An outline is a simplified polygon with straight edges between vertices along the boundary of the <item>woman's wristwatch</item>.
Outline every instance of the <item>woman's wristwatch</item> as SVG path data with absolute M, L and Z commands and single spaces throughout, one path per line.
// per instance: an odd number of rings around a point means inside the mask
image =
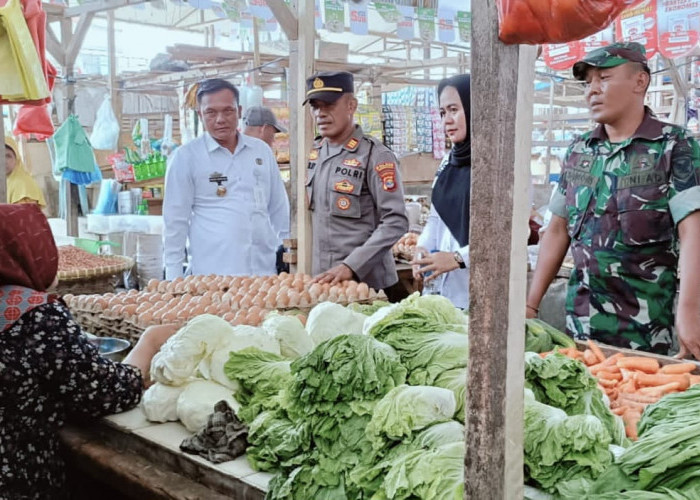
M 464 269 L 466 268 L 466 264 L 464 260 L 459 252 L 455 251 L 454 253 L 454 257 L 460 269 Z

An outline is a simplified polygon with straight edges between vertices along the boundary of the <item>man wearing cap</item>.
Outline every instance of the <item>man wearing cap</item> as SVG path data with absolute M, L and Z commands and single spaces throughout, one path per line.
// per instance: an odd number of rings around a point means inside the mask
M 315 123 L 320 134 L 309 154 L 306 176 L 307 200 L 312 216 L 313 242 L 313 272 L 320 283 L 334 283 L 355 278 L 366 283 L 373 288 L 385 290 L 390 299 L 399 298 L 395 288 L 398 278 L 391 248 L 408 229 L 402 186 L 396 157 L 387 147 L 373 137 L 365 135 L 360 127 L 354 123 L 354 114 L 357 108 L 352 74 L 345 72 L 321 72 L 307 79 L 305 103 L 309 103 Z
M 196 95 L 199 115 L 206 131 L 203 135 L 178 148 L 168 166 L 165 181 L 165 194 L 163 208 L 164 232 L 164 259 L 167 280 L 182 276 L 187 242 L 190 258 L 187 274 L 252 275 L 276 275 L 276 248 L 289 233 L 289 203 L 282 179 L 272 150 L 262 141 L 237 131 L 240 112 L 238 89 L 227 80 L 211 79 L 200 82 Z
M 554 215 L 541 243 L 538 263 L 527 299 L 527 317 L 535 317 L 541 299 L 558 269 L 570 244 L 575 265 L 570 279 L 566 304 L 568 333 L 579 339 L 591 338 L 607 344 L 666 354 L 671 346 L 674 319 L 682 356 L 692 354 L 700 360 L 700 147 L 684 128 L 657 120 L 644 101 L 651 76 L 643 46 L 637 43 L 615 43 L 592 52 L 573 66 L 574 76 L 585 83 L 585 98 L 598 127 L 574 140 L 567 152 L 560 181 L 548 206 Z M 675 319 L 673 306 L 678 287 L 679 291 Z
M 280 133 L 287 133 L 287 129 L 280 125 L 271 109 L 261 106 L 253 106 L 248 109 L 244 119 L 245 128 L 243 132 L 245 135 L 258 138 L 273 148 L 275 134 Z

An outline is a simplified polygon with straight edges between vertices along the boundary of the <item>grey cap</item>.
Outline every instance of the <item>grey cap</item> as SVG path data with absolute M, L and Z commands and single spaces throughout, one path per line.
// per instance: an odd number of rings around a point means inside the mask
M 247 111 L 244 117 L 244 124 L 248 126 L 255 126 L 272 125 L 278 132 L 287 133 L 287 129 L 280 125 L 271 109 L 261 106 L 251 106 Z

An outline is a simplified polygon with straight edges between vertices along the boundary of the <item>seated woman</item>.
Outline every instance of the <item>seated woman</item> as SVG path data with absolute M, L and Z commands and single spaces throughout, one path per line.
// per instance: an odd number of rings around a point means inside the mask
M 96 417 L 128 410 L 138 404 L 149 370 L 151 360 L 164 341 L 177 330 L 173 325 L 148 329 L 122 364 L 101 357 L 82 332 L 61 299 L 48 291 L 57 283 L 58 254 L 47 220 L 37 205 L 0 205 L 0 497 L 14 499 L 63 499 L 70 493 L 65 490 L 63 465 L 58 452 L 59 445 L 57 431 L 71 417 Z
M 5 136 L 5 153 L 6 173 L 7 195 L 7 202 L 11 204 L 20 203 L 32 203 L 37 204 L 42 208 L 46 207 L 46 203 L 42 192 L 28 171 L 24 167 L 17 143 L 12 137 Z
M 438 86 L 439 107 L 445 132 L 453 144 L 453 148 L 440 165 L 433 184 L 432 203 L 426 226 L 419 238 L 413 268 L 414 278 L 424 279 L 424 294 L 429 288 L 431 293 L 438 293 L 450 299 L 455 306 L 464 309 L 469 307 L 469 270 L 468 265 L 471 173 L 471 148 L 469 132 L 470 110 L 470 75 L 457 75 L 441 81 Z

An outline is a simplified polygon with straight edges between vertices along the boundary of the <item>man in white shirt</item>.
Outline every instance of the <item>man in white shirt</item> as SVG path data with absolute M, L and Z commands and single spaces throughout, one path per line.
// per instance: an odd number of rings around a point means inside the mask
M 264 141 L 272 148 L 274 145 L 275 134 L 279 133 L 287 133 L 287 129 L 278 123 L 276 116 L 270 108 L 259 106 L 251 106 L 247 111 L 243 120 L 245 127 L 243 133 L 249 136 L 258 138 Z
M 270 275 L 276 273 L 275 258 L 276 249 L 289 232 L 289 203 L 272 150 L 261 140 L 243 135 L 237 131 L 240 110 L 238 89 L 223 79 L 211 79 L 200 83 L 197 93 L 198 112 L 206 131 L 202 136 L 177 149 L 166 173 L 163 211 L 164 223 L 164 255 L 166 278 L 170 280 L 183 275 L 186 245 L 189 240 L 190 261 L 186 274 L 251 275 Z

